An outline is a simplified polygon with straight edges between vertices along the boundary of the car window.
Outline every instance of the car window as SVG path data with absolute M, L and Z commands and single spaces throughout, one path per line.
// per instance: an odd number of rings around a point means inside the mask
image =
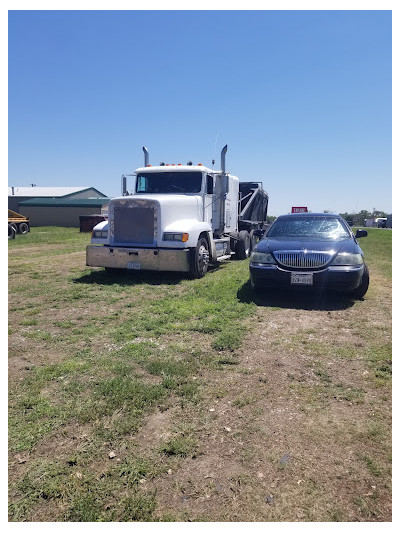
M 325 240 L 341 240 L 349 238 L 350 234 L 339 218 L 318 216 L 312 217 L 290 216 L 277 219 L 268 232 L 267 238 L 301 238 Z

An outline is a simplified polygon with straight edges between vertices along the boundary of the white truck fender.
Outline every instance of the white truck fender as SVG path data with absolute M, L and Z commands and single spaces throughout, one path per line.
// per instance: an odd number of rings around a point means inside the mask
M 193 219 L 180 219 L 164 227 L 164 233 L 189 233 L 189 238 L 186 244 L 188 248 L 189 247 L 196 247 L 199 237 L 200 233 L 207 233 L 212 244 L 212 229 L 209 223 L 200 221 Z

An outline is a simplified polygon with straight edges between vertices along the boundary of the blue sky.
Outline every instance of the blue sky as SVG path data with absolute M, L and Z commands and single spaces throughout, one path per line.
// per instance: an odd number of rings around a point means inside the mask
M 18 186 L 93 186 L 110 196 L 120 195 L 120 174 L 132 172 L 143 163 L 142 145 L 148 146 L 152 165 L 163 161 L 173 163 L 200 162 L 210 166 L 214 157 L 218 168 L 220 149 L 228 143 L 227 168 L 242 180 L 262 181 L 270 196 L 269 215 L 287 213 L 293 205 L 306 205 L 313 211 L 350 212 L 373 208 L 391 212 L 391 137 L 392 119 L 391 96 L 391 11 L 9 11 L 9 185 Z

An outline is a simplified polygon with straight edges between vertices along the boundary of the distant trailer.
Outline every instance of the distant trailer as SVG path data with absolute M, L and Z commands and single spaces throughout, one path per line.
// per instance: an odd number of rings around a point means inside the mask
M 387 227 L 387 218 L 385 217 L 375 217 L 377 218 L 365 219 L 364 222 L 364 226 L 367 227 L 374 227 L 383 228 Z
M 30 224 L 29 217 L 24 216 L 12 210 L 8 209 L 8 232 L 9 238 L 14 238 L 17 233 L 21 234 L 25 234 L 30 232 Z M 10 237 L 10 233 L 12 233 L 15 235 Z

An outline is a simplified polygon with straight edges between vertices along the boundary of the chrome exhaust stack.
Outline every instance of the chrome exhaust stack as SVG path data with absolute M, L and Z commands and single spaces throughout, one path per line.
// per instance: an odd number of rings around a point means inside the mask
M 146 168 L 149 164 L 149 155 L 148 151 L 146 147 L 141 148 L 143 149 L 144 155 L 144 165 Z
M 225 161 L 227 149 L 228 148 L 227 145 L 225 145 L 221 152 L 221 168 L 222 174 L 225 174 L 226 172 L 226 168 Z

